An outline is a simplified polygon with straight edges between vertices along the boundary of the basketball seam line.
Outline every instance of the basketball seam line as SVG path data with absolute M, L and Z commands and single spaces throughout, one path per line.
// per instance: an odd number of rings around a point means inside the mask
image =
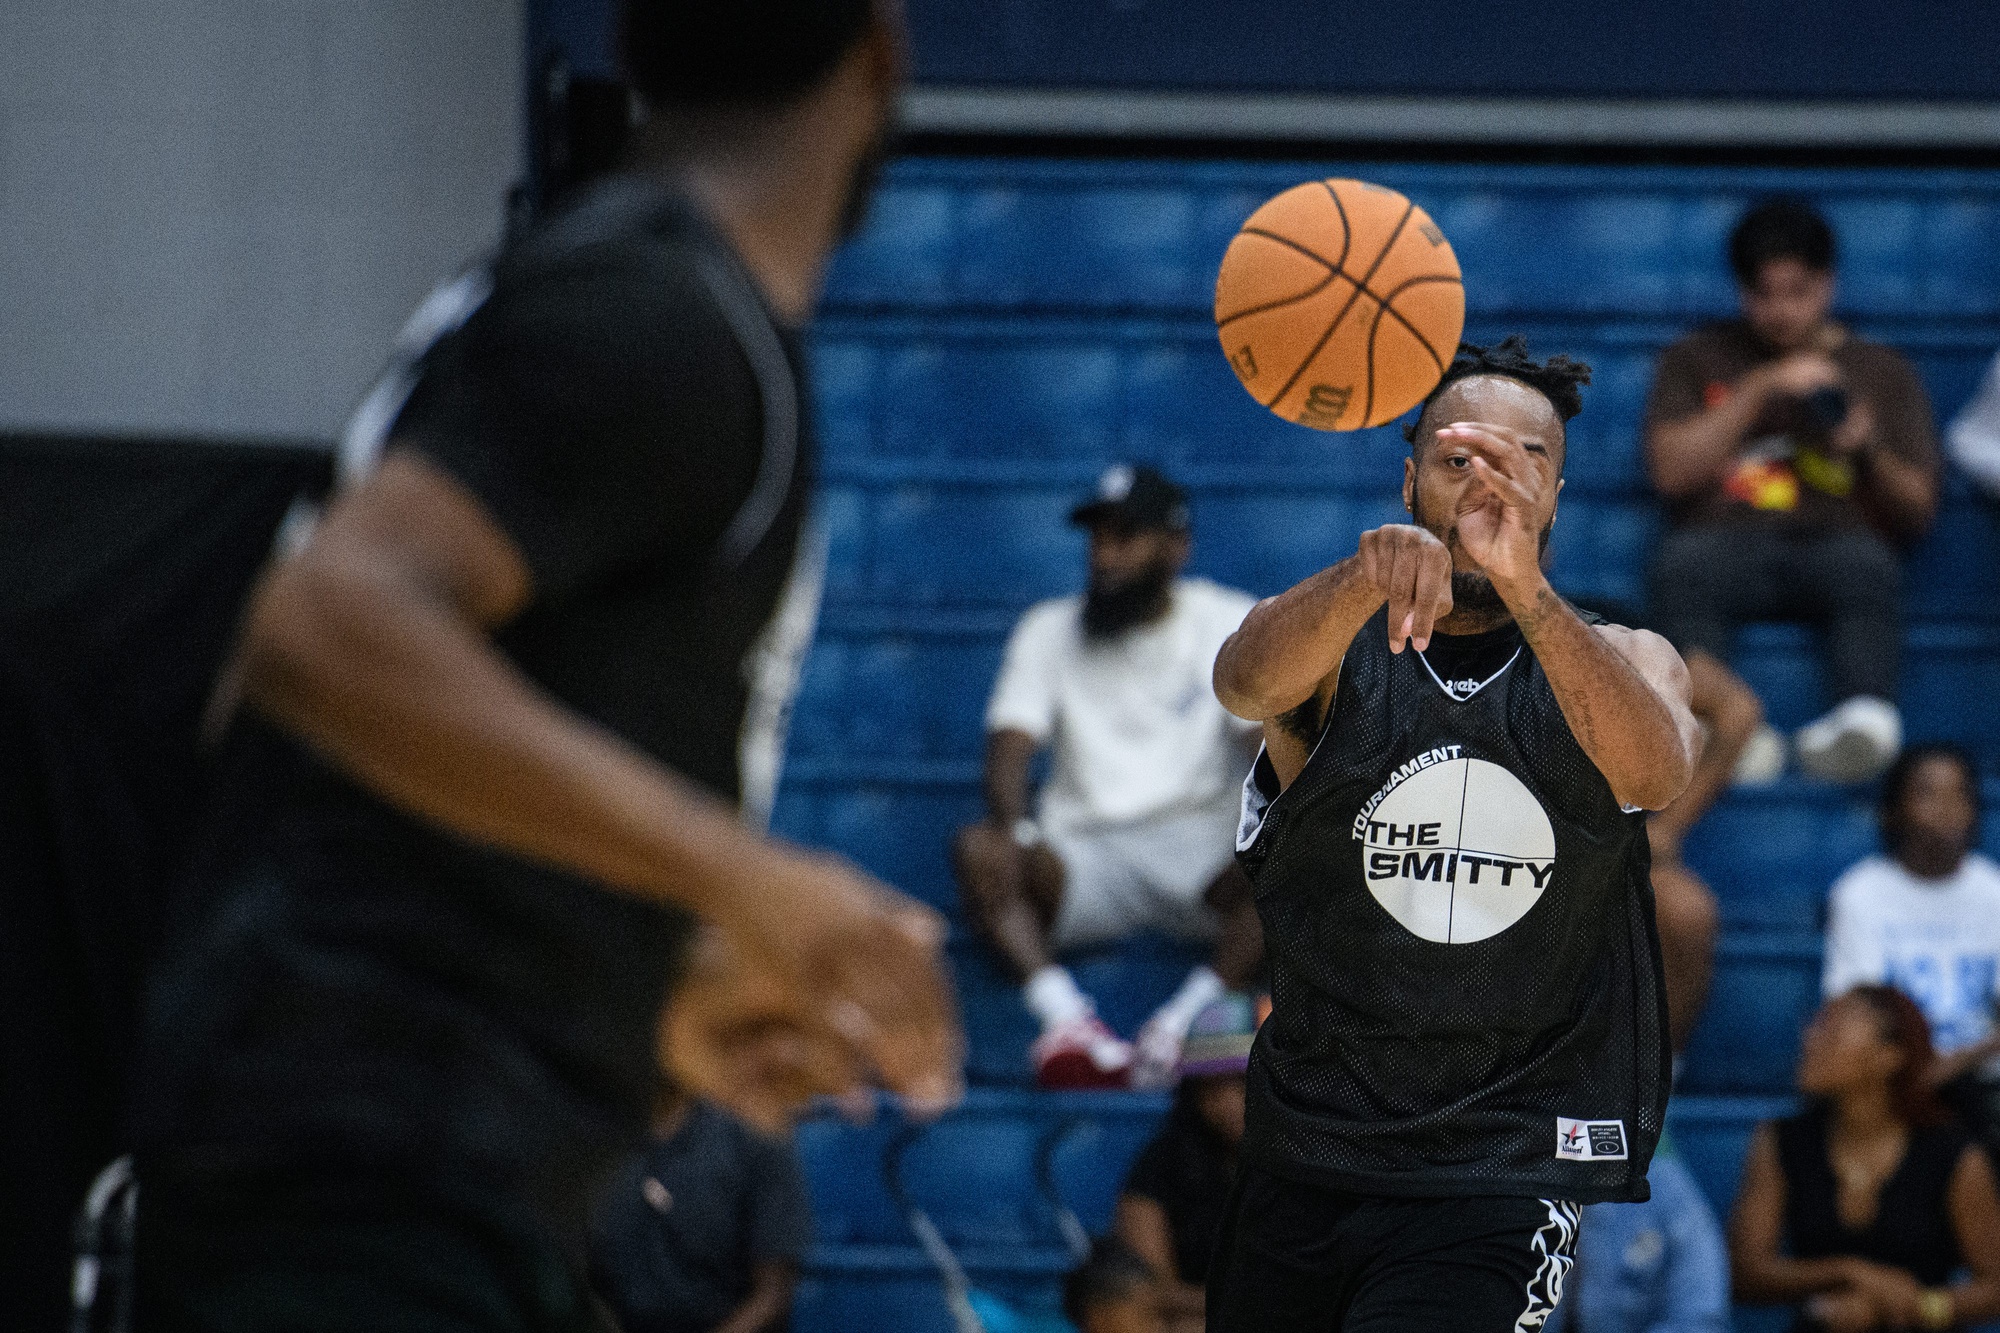
M 1245 225 L 1238 234 L 1255 235 L 1285 246 L 1308 258 L 1326 269 L 1332 274 L 1338 275 L 1342 272 L 1340 264 L 1332 262 L 1290 238 L 1256 227 Z
M 1217 321 L 1218 331 L 1243 318 L 1267 312 L 1318 295 L 1337 277 L 1357 286 L 1358 291 L 1385 307 L 1397 295 L 1413 286 L 1433 282 L 1448 282 L 1463 286 L 1463 279 L 1439 274 L 1425 275 L 1407 280 L 1385 296 L 1379 295 L 1364 283 L 1355 284 L 1352 278 L 1315 252 L 1285 237 L 1246 225 L 1241 233 L 1256 235 L 1288 247 L 1329 270 L 1327 279 L 1307 290 L 1289 297 L 1239 311 Z M 1398 312 L 1391 309 L 1391 313 L 1416 337 L 1442 371 L 1445 363 L 1437 350 L 1420 331 Z
M 1345 260 L 1351 251 L 1352 239 L 1352 225 L 1345 212 L 1344 205 L 1331 179 L 1323 179 L 1319 182 L 1327 192 L 1341 219 L 1343 227 L 1343 245 L 1339 263 L 1333 266 L 1337 271 L 1344 267 Z
M 1343 275 L 1334 270 L 1312 288 L 1292 296 L 1239 311 L 1217 322 L 1218 331 L 1243 318 L 1263 313 L 1316 296 Z
M 1382 307 L 1399 320 L 1424 346 L 1442 371 L 1445 367 L 1444 359 L 1437 349 L 1431 345 L 1425 335 L 1397 311 L 1391 304 L 1396 296 L 1414 286 L 1428 283 L 1447 282 L 1463 287 L 1463 278 L 1451 278 L 1440 275 L 1427 275 L 1409 279 L 1382 297 L 1375 297 L 1373 291 L 1369 293 Z
M 1453 281 L 1439 277 L 1410 279 L 1392 291 L 1387 298 L 1377 298 L 1377 307 L 1368 336 L 1366 361 L 1368 370 L 1367 388 L 1361 425 L 1365 428 L 1371 424 L 1375 373 L 1374 368 L 1375 344 L 1384 313 L 1390 315 L 1416 338 L 1437 367 L 1441 376 L 1445 367 L 1437 352 L 1423 335 L 1389 303 L 1397 295 L 1413 286 L 1429 281 Z
M 1356 284 L 1356 290 L 1284 386 L 1264 405 L 1270 409 L 1295 386 L 1359 298 L 1365 285 L 1379 267 L 1398 238 L 1415 209 L 1414 203 L 1406 202 L 1406 209 L 1368 270 Z
M 1385 302 L 1410 286 L 1428 282 L 1450 282 L 1463 285 L 1463 276 L 1454 277 L 1441 274 L 1428 274 L 1409 279 L 1384 297 L 1378 294 L 1363 281 L 1359 282 L 1342 270 L 1341 265 L 1327 260 L 1323 256 L 1290 238 L 1245 224 L 1239 234 L 1255 235 L 1285 246 L 1329 270 L 1331 275 L 1343 278 L 1359 287 L 1362 293 L 1379 302 Z M 1253 313 L 1258 313 L 1288 302 L 1282 301 L 1252 310 L 1239 312 L 1217 322 L 1219 326 Z M 1303 300 L 1323 289 L 1323 284 L 1319 287 L 1291 298 L 1287 301 Z M 1437 349 L 1431 347 L 1434 357 Z

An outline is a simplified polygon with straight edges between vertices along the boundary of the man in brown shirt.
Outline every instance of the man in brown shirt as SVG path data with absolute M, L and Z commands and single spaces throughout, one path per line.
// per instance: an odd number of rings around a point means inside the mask
M 1940 464 L 1930 404 L 1913 367 L 1899 352 L 1853 335 L 1829 317 L 1834 289 L 1834 235 L 1823 218 L 1802 200 L 1776 199 L 1751 209 L 1732 234 L 1729 257 L 1739 283 L 1742 317 L 1701 328 L 1667 349 L 1660 360 L 1648 408 L 1645 445 L 1650 476 L 1667 503 L 1672 526 L 1655 557 L 1651 585 L 1653 619 L 1684 654 L 1703 651 L 1726 659 L 1737 626 L 1758 619 L 1801 621 L 1824 629 L 1832 710 L 1794 737 L 1798 761 L 1809 774 L 1837 781 L 1861 781 L 1881 771 L 1900 748 L 1901 724 L 1895 702 L 1901 629 L 1899 545 L 1920 536 L 1935 512 Z

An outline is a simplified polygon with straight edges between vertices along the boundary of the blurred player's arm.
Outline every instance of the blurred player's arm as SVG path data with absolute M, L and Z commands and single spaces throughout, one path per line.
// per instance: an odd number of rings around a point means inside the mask
M 1622 804 L 1649 810 L 1665 809 L 1688 786 L 1700 744 L 1700 728 L 1689 708 L 1690 688 L 1687 670 L 1675 650 L 1659 635 L 1613 626 L 1588 626 L 1550 586 L 1541 566 L 1541 534 L 1528 516 L 1542 512 L 1547 488 L 1561 484 L 1549 471 L 1546 451 L 1532 457 L 1520 435 L 1504 427 L 1456 422 L 1438 431 L 1438 442 L 1468 451 L 1471 467 L 1490 498 L 1458 515 L 1460 543 L 1487 573 L 1543 669 L 1573 734 Z
M 958 1038 L 938 953 L 943 927 L 935 915 L 836 860 L 787 848 L 744 827 L 732 809 L 542 692 L 492 646 L 489 635 L 528 606 L 535 591 L 522 555 L 478 501 L 451 476 L 417 454 L 393 451 L 373 477 L 335 503 L 302 553 L 271 568 L 254 591 L 240 653 L 244 700 L 383 797 L 464 837 L 563 868 L 624 892 L 689 908 L 728 933 L 745 963 L 780 977 L 801 1031 L 846 1053 L 854 1066 L 821 1079 L 845 1086 L 870 1075 L 923 1101 L 942 1101 L 956 1093 Z
M 1406 644 L 1426 648 L 1435 622 L 1451 611 L 1449 552 L 1435 536 L 1419 526 L 1395 524 L 1363 533 L 1356 554 L 1255 606 L 1217 654 L 1213 683 L 1219 701 L 1235 716 L 1264 723 L 1265 743 L 1281 783 L 1287 786 L 1303 766 L 1333 698 L 1340 663 L 1356 633 L 1386 600 L 1391 651 L 1400 652 Z

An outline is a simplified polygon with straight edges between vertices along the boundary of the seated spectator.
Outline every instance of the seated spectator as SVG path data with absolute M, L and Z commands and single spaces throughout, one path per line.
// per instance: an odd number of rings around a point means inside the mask
M 1086 1261 L 1064 1281 L 1063 1310 L 1080 1333 L 1169 1333 L 1157 1280 L 1145 1261 L 1114 1235 L 1098 1239 Z
M 1172 1333 L 1200 1333 L 1205 1324 L 1205 1286 L 1218 1230 L 1225 1212 L 1245 1122 L 1245 1074 L 1258 1020 L 1250 998 L 1232 994 L 1210 1003 L 1195 1020 L 1185 1044 L 1175 1102 L 1162 1129 L 1140 1153 L 1128 1175 L 1116 1207 L 1114 1230 L 1158 1275 Z
M 1948 449 L 1952 458 L 1980 487 L 1989 497 L 2000 499 L 2000 357 L 1996 357 L 1975 394 L 1954 419 L 1947 433 Z
M 1645 443 L 1650 474 L 1668 504 L 1671 525 L 1651 569 L 1651 608 L 1660 628 L 1687 656 L 1698 650 L 1727 661 L 1737 627 L 1751 620 L 1798 620 L 1824 629 L 1833 708 L 1793 737 L 1800 768 L 1827 781 L 1855 781 L 1874 776 L 1893 759 L 1902 739 L 1897 697 L 1901 627 L 1900 561 L 1893 543 L 1911 541 L 1927 527 L 1936 508 L 1939 464 L 1930 406 L 1914 368 L 1897 351 L 1855 336 L 1828 316 L 1834 292 L 1835 238 L 1825 221 L 1804 202 L 1780 198 L 1751 210 L 1734 230 L 1729 255 L 1739 286 L 1743 317 L 1700 329 L 1667 349 L 1660 360 L 1648 407 Z
M 654 1142 L 616 1179 L 596 1218 L 591 1257 L 592 1284 L 617 1317 L 624 1333 L 766 1333 L 787 1328 L 797 1272 L 810 1238 L 810 1215 L 800 1167 L 791 1144 L 764 1136 L 708 1102 L 672 1090 L 663 1096 L 656 1115 Z
M 967 913 L 1017 976 L 1043 1029 L 1031 1053 L 1039 1083 L 1051 1087 L 1163 1086 L 1171 1081 L 1181 1038 L 1204 1003 L 1248 980 L 1261 958 L 1261 932 L 1248 884 L 1232 860 L 1241 784 L 1254 752 L 1258 729 L 1229 715 L 1215 699 L 1211 682 L 1215 654 L 1255 599 L 1205 580 L 1179 577 L 1190 553 L 1190 516 L 1181 490 L 1151 468 L 1119 466 L 1106 471 L 1095 495 L 1073 511 L 1070 520 L 1090 533 L 1088 592 L 1045 602 L 1028 610 L 1011 636 L 987 713 L 986 820 L 959 831 L 954 859 Z M 1145 929 L 1218 943 L 1212 966 L 1201 966 L 1147 1024 L 1135 1049 L 1108 1030 L 1056 953 L 1109 942 Z M 1030 762 L 1041 748 L 1053 747 L 1052 771 L 1030 818 Z
M 1862 1333 L 1880 1329 L 1946 1329 L 1970 1326 L 2000 1314 L 2000 1198 L 1987 1154 L 1947 1120 L 1925 1081 L 1932 1054 L 1926 1021 L 1912 1000 L 1888 986 L 1862 986 L 1826 1003 L 1806 1030 L 1797 1085 L 1812 1102 L 1802 1114 L 1760 1126 L 1752 1139 L 1731 1223 L 1730 1250 L 1737 1298 L 1750 1303 L 1795 1305 L 1801 1312 L 1796 1328 Z M 1962 1267 L 1971 1277 L 1952 1281 Z
M 1923 1011 L 1941 1056 L 1931 1076 L 1990 1148 L 2000 1145 L 2000 1033 L 1994 1025 L 1994 1006 L 2000 999 L 2000 866 L 1976 851 L 1980 814 L 1978 771 L 1971 756 L 1955 745 L 1929 744 L 1908 749 L 1883 782 L 1880 819 L 1888 855 L 1869 856 L 1846 871 L 1831 889 L 1822 991 L 1830 997 L 1862 984 L 1891 984 L 1914 999 Z

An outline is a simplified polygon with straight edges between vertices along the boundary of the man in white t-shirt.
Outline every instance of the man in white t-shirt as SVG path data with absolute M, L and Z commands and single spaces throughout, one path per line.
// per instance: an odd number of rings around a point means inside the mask
M 2000 866 L 1973 849 L 1979 826 L 1979 777 L 1974 759 L 1956 745 L 1928 744 L 1906 748 L 1884 779 L 1880 820 L 1890 856 L 1868 856 L 1845 872 L 1831 889 L 1823 984 L 1829 998 L 1860 984 L 1893 984 L 1917 1002 L 1930 1024 L 1939 1060 L 1932 1077 L 1989 1143 L 2000 1137 L 2000 1032 L 1996 1032 L 1995 1007 L 2000 998 Z
M 1180 489 L 1151 467 L 1121 465 L 1106 471 L 1094 495 L 1070 515 L 1090 536 L 1089 591 L 1037 604 L 1017 623 L 987 712 L 986 819 L 960 831 L 954 848 L 965 911 L 1025 985 L 1025 1000 L 1043 1027 L 1031 1051 L 1038 1082 L 1047 1087 L 1109 1087 L 1169 1083 L 1187 1028 L 1204 1004 L 1249 979 L 1261 956 L 1261 932 L 1247 882 L 1232 860 L 1240 787 L 1254 752 L 1256 728 L 1235 719 L 1215 700 L 1211 680 L 1215 655 L 1256 599 L 1205 580 L 1179 577 L 1191 550 L 1188 506 Z M 1141 1031 L 1136 1048 L 1109 1031 L 1056 954 L 1112 941 L 1142 930 L 1217 942 L 1212 964 L 1197 968 Z M 1052 749 L 1051 772 L 1031 815 L 1029 769 L 1035 754 Z

